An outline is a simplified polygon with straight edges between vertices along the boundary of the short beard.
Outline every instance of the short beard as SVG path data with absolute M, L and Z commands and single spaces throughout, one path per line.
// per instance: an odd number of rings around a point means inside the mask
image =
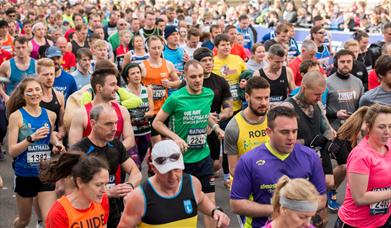
M 249 103 L 248 106 L 253 114 L 259 117 L 261 116 L 265 116 L 267 112 L 267 110 L 264 112 L 259 112 L 251 106 L 251 103 Z

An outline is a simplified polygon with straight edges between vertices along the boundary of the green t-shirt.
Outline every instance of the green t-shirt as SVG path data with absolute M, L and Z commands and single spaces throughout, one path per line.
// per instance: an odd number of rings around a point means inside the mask
M 211 106 L 214 96 L 214 92 L 210 89 L 204 87 L 201 94 L 189 94 L 185 86 L 170 95 L 165 102 L 162 108 L 165 112 L 169 114 L 170 120 L 170 129 L 185 141 L 188 143 L 188 149 L 184 154 L 184 163 L 192 163 L 197 162 L 210 155 L 210 151 L 206 140 L 207 136 L 208 117 L 211 110 Z

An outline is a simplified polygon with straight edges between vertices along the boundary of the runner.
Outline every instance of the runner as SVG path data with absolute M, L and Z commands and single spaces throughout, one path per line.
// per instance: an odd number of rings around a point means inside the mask
M 120 228 L 141 226 L 139 227 L 152 227 L 156 226 L 169 227 L 188 227 L 197 228 L 197 210 L 201 211 L 205 215 L 216 221 L 215 227 L 228 227 L 230 220 L 220 207 L 215 207 L 215 203 L 205 196 L 199 180 L 193 176 L 188 174 L 182 174 L 185 167 L 181 150 L 177 144 L 171 140 L 164 140 L 157 143 L 152 150 L 152 165 L 155 175 L 133 191 L 125 199 L 125 209 L 118 227 Z
M 228 156 L 229 170 L 232 177 L 234 176 L 236 164 L 242 155 L 268 141 L 269 139 L 266 133 L 267 123 L 266 114 L 269 107 L 270 85 L 266 80 L 260 77 L 253 77 L 247 81 L 245 96 L 249 106 L 234 116 L 229 122 L 225 130 L 224 151 Z
M 53 127 L 54 132 L 53 132 L 58 139 L 61 140 L 63 139 L 66 133 L 63 124 L 63 119 L 65 104 L 64 97 L 61 92 L 56 91 L 53 87 L 55 75 L 55 66 L 52 60 L 47 58 L 37 60 L 37 72 L 38 76 L 37 78 L 40 82 L 42 86 L 42 101 L 40 102 L 40 106 L 46 109 L 51 111 L 56 114 L 55 123 Z
M 287 176 L 283 176 L 277 181 L 276 188 L 274 191 L 272 201 L 273 211 L 272 216 L 272 220 L 262 228 L 283 227 L 301 227 L 316 228 L 311 223 L 311 218 L 317 213 L 319 194 L 313 184 L 307 180 L 302 178 L 291 179 Z
M 33 58 L 29 57 L 28 40 L 24 37 L 18 37 L 14 39 L 14 57 L 2 63 L 0 67 L 0 76 L 7 77 L 11 82 L 7 84 L 6 91 L 7 95 L 9 96 L 22 79 L 28 75 L 32 75 L 36 73 L 36 62 Z
M 214 63 L 213 62 L 213 54 L 209 49 L 205 48 L 198 48 L 194 53 L 194 59 L 201 62 L 199 63 L 203 66 L 204 72 L 204 77 L 203 86 L 212 89 L 215 95 L 211 107 L 211 116 L 216 123 L 229 119 L 233 115 L 232 105 L 232 97 L 229 89 L 229 85 L 227 81 L 223 78 L 217 75 L 212 72 Z M 218 172 L 221 168 L 222 158 L 221 143 L 214 131 L 207 135 L 207 140 L 210 151 L 210 154 L 214 162 L 214 172 Z M 228 170 L 228 164 L 227 159 L 223 159 L 224 170 Z
M 92 129 L 90 115 L 92 108 L 96 105 L 104 103 L 109 104 L 114 108 L 118 121 L 116 125 L 116 138 L 120 138 L 122 135 L 124 147 L 128 150 L 135 145 L 133 133 L 131 126 L 129 113 L 126 108 L 121 106 L 115 101 L 118 88 L 116 75 L 118 74 L 117 69 L 113 67 L 111 68 L 102 68 L 95 71 L 92 75 L 91 85 L 94 95 L 93 100 L 89 103 L 86 104 L 75 112 L 73 116 L 69 133 L 69 146 L 77 142 L 83 138 L 89 135 Z
M 106 160 L 109 165 L 109 183 L 107 186 L 107 193 L 109 198 L 110 212 L 107 227 L 117 227 L 123 208 L 122 198 L 134 189 L 141 181 L 142 176 L 136 165 L 130 157 L 124 145 L 116 136 L 118 119 L 115 108 L 111 105 L 107 103 L 102 104 L 94 105 L 90 112 L 90 120 L 91 132 L 85 137 L 71 147 L 82 151 L 87 154 L 93 154 Z M 119 166 L 129 177 L 126 182 L 120 172 L 118 172 Z
M 238 112 L 241 108 L 242 105 L 239 96 L 239 79 L 240 75 L 246 68 L 245 62 L 237 55 L 230 54 L 231 48 L 231 44 L 228 35 L 224 34 L 220 34 L 215 37 L 214 43 L 218 54 L 214 56 L 214 62 L 213 73 L 222 77 L 228 81 L 230 88 L 231 94 L 233 98 L 233 111 Z
M 348 175 L 345 200 L 339 211 L 335 227 L 339 228 L 344 227 L 378 227 L 385 228 L 391 226 L 391 210 L 389 210 L 389 203 L 391 199 L 391 175 L 389 171 L 391 168 L 391 145 L 390 141 L 391 123 L 391 108 L 383 105 L 375 104 L 369 108 L 361 122 L 366 124 L 367 134 L 355 148 L 351 152 L 348 158 L 347 167 L 347 175 Z
M 45 54 L 46 58 L 50 58 L 54 62 L 55 66 L 55 78 L 53 87 L 64 95 L 65 101 L 66 101 L 69 96 L 73 93 L 77 91 L 77 86 L 75 80 L 72 75 L 63 70 L 62 65 L 62 58 L 63 54 L 59 48 L 55 46 L 52 46 L 47 49 L 46 48 Z
M 84 227 L 88 227 L 88 224 L 93 224 L 97 228 L 106 227 L 109 211 L 109 205 L 105 187 L 109 180 L 108 164 L 103 160 L 94 156 L 86 156 L 78 151 L 72 150 L 63 154 L 57 159 L 43 165 L 41 165 L 41 171 L 40 178 L 45 181 L 53 183 L 63 178 L 70 176 L 73 178 L 76 188 L 71 194 L 63 196 L 55 202 L 51 208 L 47 217 L 46 224 L 46 228 L 65 228 L 75 226 Z
M 149 54 L 146 50 L 143 39 L 141 35 L 134 35 L 132 40 L 131 41 L 131 45 L 133 49 L 126 53 L 122 64 L 122 66 L 123 70 L 125 66 L 132 62 L 134 62 L 140 64 L 145 60 L 146 60 L 149 58 Z
M 292 71 L 289 67 L 284 66 L 284 63 L 286 55 L 286 51 L 279 44 L 275 44 L 270 47 L 268 51 L 268 55 L 267 59 L 269 63 L 266 67 L 254 72 L 254 76 L 260 76 L 264 78 L 269 82 L 270 86 L 270 102 L 275 103 L 282 102 L 287 98 L 289 93 L 295 89 L 295 84 Z
M 175 88 L 179 87 L 181 82 L 178 78 L 176 70 L 173 64 L 165 59 L 161 57 L 163 49 L 163 42 L 159 37 L 155 36 L 151 36 L 148 40 L 147 44 L 150 56 L 148 60 L 144 60 L 141 65 L 143 77 L 143 82 L 145 86 L 152 85 L 153 92 L 153 96 L 154 108 L 153 112 L 155 116 L 161 108 L 168 96 L 168 88 Z M 151 135 L 152 137 L 152 145 L 157 142 L 161 140 L 159 133 L 152 127 Z
M 364 88 L 361 80 L 351 74 L 350 73 L 352 69 L 354 57 L 354 54 L 350 51 L 343 49 L 336 53 L 335 57 L 337 69 L 337 72 L 327 78 L 327 87 L 329 91 L 327 98 L 326 113 L 330 123 L 335 130 L 337 130 L 351 114 L 357 110 L 359 106 L 358 106 L 360 97 L 364 94 Z
M 49 146 L 50 144 L 55 145 L 53 149 L 54 153 L 64 152 L 64 146 L 52 133 L 56 117 L 54 113 L 39 106 L 42 98 L 42 88 L 39 82 L 33 78 L 27 78 L 22 80 L 10 97 L 7 106 L 7 111 L 9 115 L 8 138 L 9 154 L 14 158 L 13 167 L 15 173 L 14 188 L 16 195 L 16 203 L 18 211 L 18 215 L 14 222 L 14 227 L 24 227 L 28 226 L 30 220 L 33 200 L 36 196 L 42 218 L 46 219 L 49 210 L 56 199 L 56 195 L 54 191 L 54 185 L 43 182 L 39 180 L 39 165 L 41 160 L 49 160 L 51 156 L 51 152 Z
M 326 202 L 326 188 L 324 175 L 319 158 L 314 150 L 296 143 L 296 139 L 298 130 L 297 117 L 296 113 L 290 108 L 282 106 L 278 106 L 269 110 L 267 115 L 268 125 L 267 131 L 270 141 L 248 152 L 242 156 L 236 166 L 232 187 L 230 204 L 233 212 L 242 216 L 246 216 L 244 227 L 259 227 L 265 225 L 273 210 L 271 204 L 272 193 L 275 189 L 277 181 L 281 176 L 286 175 L 293 178 L 306 178 L 314 185 L 320 194 L 318 209 L 324 209 Z M 323 217 L 321 223 L 327 218 Z
M 131 63 L 126 65 L 122 73 L 122 77 L 127 85 L 127 90 L 132 93 L 140 97 L 143 103 L 137 108 L 129 109 L 128 108 L 132 122 L 132 125 L 135 137 L 135 141 L 137 146 L 138 157 L 139 159 L 137 165 L 141 171 L 141 165 L 151 145 L 150 141 L 151 137 L 151 125 L 149 120 L 153 117 L 154 104 L 153 103 L 153 93 L 151 85 L 147 87 L 141 84 L 141 67 L 136 63 Z
M 214 95 L 211 89 L 202 87 L 203 83 L 204 72 L 201 64 L 196 60 L 190 60 L 185 64 L 186 86 L 174 92 L 166 101 L 153 122 L 153 127 L 161 134 L 175 141 L 179 146 L 184 155 L 185 168 L 184 172 L 195 176 L 201 181 L 202 187 L 202 191 L 206 193 L 207 197 L 214 202 L 215 198 L 215 190 L 213 172 L 213 162 L 210 156 L 210 151 L 206 140 L 209 125 L 221 140 L 224 136 L 224 133 L 216 122 L 209 116 Z M 204 223 L 207 228 L 215 225 L 212 219 L 205 217 Z M 170 129 L 163 123 L 170 118 Z

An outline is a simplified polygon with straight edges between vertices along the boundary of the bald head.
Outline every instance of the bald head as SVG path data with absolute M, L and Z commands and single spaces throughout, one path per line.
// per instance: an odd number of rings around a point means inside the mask
M 60 37 L 56 40 L 56 46 L 58 46 L 60 44 L 67 44 L 67 41 L 65 37 L 62 36 Z
M 307 88 L 323 87 L 326 86 L 326 82 L 325 78 L 320 71 L 310 71 L 304 75 L 302 82 L 302 86 L 306 87 Z

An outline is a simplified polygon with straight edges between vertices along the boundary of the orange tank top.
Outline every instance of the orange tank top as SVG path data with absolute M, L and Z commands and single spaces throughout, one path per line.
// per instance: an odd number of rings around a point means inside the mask
M 154 112 L 155 116 L 161 108 L 167 97 L 167 93 L 168 91 L 164 86 L 163 88 L 162 81 L 164 79 L 168 79 L 169 77 L 169 72 L 167 66 L 167 61 L 164 59 L 162 59 L 162 64 L 159 68 L 155 68 L 151 66 L 149 62 L 146 60 L 143 61 L 146 71 L 146 75 L 144 79 L 143 80 L 144 85 L 146 86 L 151 85 L 152 87 L 153 92 Z
M 106 225 L 105 218 L 105 214 L 106 214 L 105 210 L 102 205 L 94 202 L 92 202 L 90 207 L 87 209 L 83 210 L 79 210 L 74 208 L 69 200 L 66 196 L 62 196 L 58 201 L 63 207 L 67 215 L 69 227 L 93 227 L 98 228 L 103 227 Z

